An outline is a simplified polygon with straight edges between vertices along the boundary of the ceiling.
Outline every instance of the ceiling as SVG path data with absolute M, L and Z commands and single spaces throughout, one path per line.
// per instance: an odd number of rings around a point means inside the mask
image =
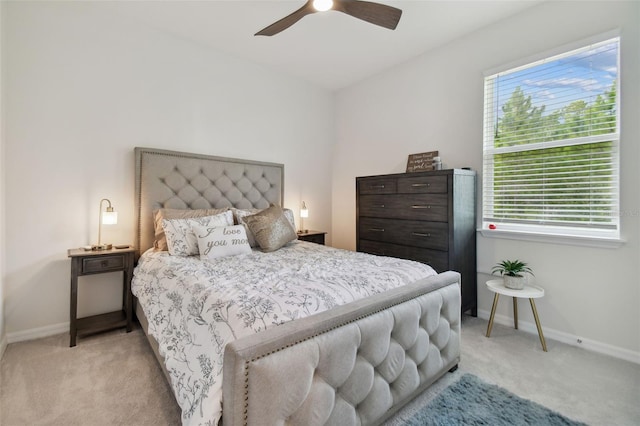
M 343 88 L 474 31 L 510 16 L 541 2 L 541 0 L 501 0 L 495 1 L 423 0 L 403 1 L 381 0 L 379 2 L 403 9 L 403 14 L 396 31 L 388 30 L 335 11 L 308 15 L 288 29 L 272 37 L 254 36 L 256 32 L 301 7 L 306 0 L 245 0 L 223 1 L 208 0 L 134 1 L 112 1 L 100 4 L 139 24 L 153 27 L 233 55 L 303 79 L 331 90 Z

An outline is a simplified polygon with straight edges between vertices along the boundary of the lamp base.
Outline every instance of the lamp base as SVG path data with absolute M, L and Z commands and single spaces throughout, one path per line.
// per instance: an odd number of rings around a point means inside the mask
M 96 244 L 91 246 L 91 250 L 94 251 L 111 250 L 113 246 L 112 244 Z

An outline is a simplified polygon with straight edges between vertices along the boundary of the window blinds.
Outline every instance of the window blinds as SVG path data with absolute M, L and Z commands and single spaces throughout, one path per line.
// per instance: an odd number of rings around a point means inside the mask
M 493 224 L 505 230 L 516 230 L 546 234 L 565 234 L 619 238 L 618 187 L 619 103 L 617 97 L 619 81 L 617 73 L 619 39 L 615 38 L 494 75 L 485 78 L 484 166 L 483 179 L 483 227 Z

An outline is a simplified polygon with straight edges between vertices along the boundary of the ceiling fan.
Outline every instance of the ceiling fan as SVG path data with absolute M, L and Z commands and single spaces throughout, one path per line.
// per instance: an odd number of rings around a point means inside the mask
M 303 6 L 291 14 L 268 26 L 254 35 L 272 36 L 288 28 L 307 15 L 330 10 L 335 10 L 376 25 L 393 30 L 397 27 L 399 21 L 403 11 L 397 8 L 378 3 L 358 0 L 308 0 Z

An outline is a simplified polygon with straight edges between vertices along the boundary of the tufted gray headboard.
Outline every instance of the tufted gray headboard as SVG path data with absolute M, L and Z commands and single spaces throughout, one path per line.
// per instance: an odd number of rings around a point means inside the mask
M 139 255 L 152 246 L 154 239 L 153 212 L 160 208 L 192 209 L 229 207 L 244 208 L 265 208 L 272 204 L 282 205 L 284 193 L 284 165 L 280 164 L 237 159 L 173 151 L 135 147 L 135 180 L 136 236 L 136 246 Z

